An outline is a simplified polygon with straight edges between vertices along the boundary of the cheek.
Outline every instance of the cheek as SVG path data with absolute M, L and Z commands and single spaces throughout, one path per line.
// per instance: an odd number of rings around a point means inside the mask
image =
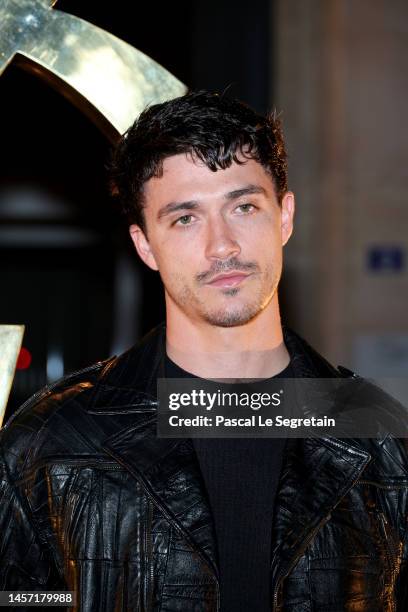
M 199 271 L 198 264 L 195 260 L 197 257 L 197 249 L 193 252 L 186 249 L 184 244 L 175 244 L 170 246 L 169 244 L 160 246 L 155 257 L 163 283 L 169 285 L 182 284 L 184 285 Z
M 258 255 L 261 260 L 266 260 L 275 259 L 281 251 L 282 247 L 280 229 L 276 227 L 276 225 L 271 226 L 265 223 L 262 227 L 258 227 L 252 231 L 243 236 L 241 242 L 243 248 L 255 256 Z
M 157 253 L 157 259 L 161 261 L 166 267 L 171 267 L 178 270 L 195 266 L 193 262 L 198 262 L 203 249 L 201 236 L 196 232 L 186 230 L 185 233 L 181 231 L 174 234 L 171 238 L 167 237 L 160 238 L 160 235 L 155 243 L 155 249 Z

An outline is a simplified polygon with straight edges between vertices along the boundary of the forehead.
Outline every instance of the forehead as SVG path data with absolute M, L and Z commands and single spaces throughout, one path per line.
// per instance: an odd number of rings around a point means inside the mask
M 273 180 L 271 176 L 260 163 L 251 159 L 239 164 L 234 161 L 228 169 L 219 169 L 215 172 L 209 169 L 203 162 L 185 154 L 181 154 L 166 158 L 163 162 L 163 173 L 161 177 L 154 177 L 145 183 L 144 190 L 145 204 L 146 208 L 158 206 L 168 201 L 176 200 L 201 200 L 221 198 L 227 193 L 241 188 L 247 185 L 260 185 L 272 199 L 275 195 Z

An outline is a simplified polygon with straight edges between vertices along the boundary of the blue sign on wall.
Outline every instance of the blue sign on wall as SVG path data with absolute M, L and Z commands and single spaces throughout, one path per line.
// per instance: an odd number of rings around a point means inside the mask
M 403 247 L 397 246 L 375 246 L 368 249 L 368 268 L 372 271 L 376 272 L 380 271 L 399 272 L 404 268 L 405 262 L 405 253 Z

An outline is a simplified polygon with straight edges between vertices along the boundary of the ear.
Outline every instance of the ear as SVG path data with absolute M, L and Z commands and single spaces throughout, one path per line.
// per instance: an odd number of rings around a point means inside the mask
M 287 191 L 282 199 L 281 208 L 281 225 L 282 247 L 288 242 L 293 230 L 293 223 L 295 208 L 295 198 L 293 192 Z
M 153 270 L 157 271 L 158 267 L 154 256 L 149 243 L 142 229 L 136 224 L 132 224 L 129 229 L 130 236 L 137 252 L 141 259 L 147 266 Z

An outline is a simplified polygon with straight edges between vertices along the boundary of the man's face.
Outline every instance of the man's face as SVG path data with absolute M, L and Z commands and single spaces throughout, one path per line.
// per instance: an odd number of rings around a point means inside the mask
M 181 153 L 164 160 L 162 177 L 148 180 L 144 188 L 147 237 L 137 225 L 131 226 L 130 231 L 136 248 L 143 261 L 154 270 L 159 270 L 165 289 L 167 308 L 177 309 L 192 321 L 206 322 L 214 326 L 227 327 L 243 325 L 253 319 L 269 305 L 276 292 L 282 269 L 282 245 L 286 243 L 292 231 L 294 200 L 292 192 L 286 192 L 280 207 L 276 196 L 272 178 L 258 162 L 249 160 L 242 164 L 234 163 L 227 169 L 213 172 L 201 162 Z

